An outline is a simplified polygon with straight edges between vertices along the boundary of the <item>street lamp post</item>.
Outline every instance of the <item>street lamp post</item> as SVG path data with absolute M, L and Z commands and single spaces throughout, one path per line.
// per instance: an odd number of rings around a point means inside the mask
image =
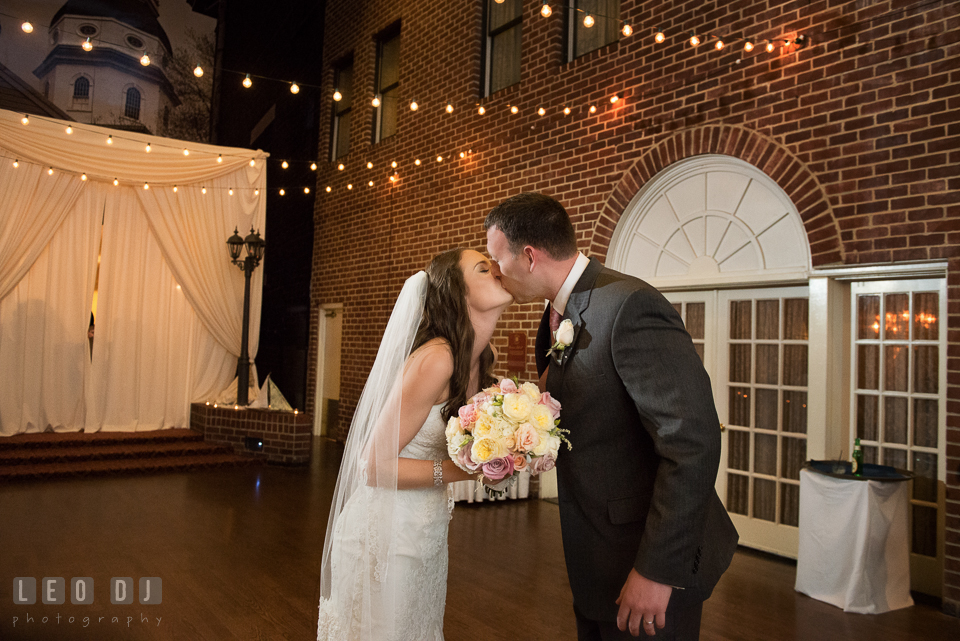
M 245 406 L 249 403 L 248 393 L 249 383 L 249 358 L 248 354 L 250 281 L 253 271 L 259 264 L 263 256 L 265 245 L 265 241 L 251 228 L 250 234 L 245 238 L 241 238 L 236 228 L 233 235 L 227 240 L 231 261 L 243 271 L 245 278 L 242 327 L 241 348 L 237 369 L 237 404 Z M 241 261 L 240 257 L 245 247 L 246 255 Z

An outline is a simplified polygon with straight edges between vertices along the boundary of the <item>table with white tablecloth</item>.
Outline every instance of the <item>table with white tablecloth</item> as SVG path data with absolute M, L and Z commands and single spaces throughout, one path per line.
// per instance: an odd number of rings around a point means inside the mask
M 911 606 L 909 554 L 909 485 L 903 475 L 882 480 L 862 480 L 842 474 L 824 474 L 807 467 L 800 472 L 799 542 L 795 590 L 842 608 L 847 612 L 880 613 Z

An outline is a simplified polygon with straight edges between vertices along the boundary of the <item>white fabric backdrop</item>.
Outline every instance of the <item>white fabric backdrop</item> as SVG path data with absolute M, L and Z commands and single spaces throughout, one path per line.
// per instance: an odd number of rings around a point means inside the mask
M 240 345 L 244 279 L 242 272 L 229 262 L 225 241 L 237 226 L 243 235 L 253 226 L 265 237 L 265 153 L 197 144 L 36 117 L 23 126 L 20 114 L 0 110 L 0 314 L 4 314 L 0 340 L 0 389 L 20 389 L 19 395 L 0 394 L 0 435 L 46 429 L 148 429 L 187 425 L 189 402 L 212 399 L 232 380 Z M 96 336 L 91 365 L 86 336 L 100 236 L 100 215 L 103 211 L 103 247 Z M 250 359 L 257 353 L 263 268 L 255 271 L 251 289 Z M 65 229 L 67 250 L 52 251 L 44 262 L 37 259 L 54 236 Z M 36 305 L 24 307 L 18 303 L 29 296 L 47 303 L 38 322 Z M 62 330 L 49 317 L 59 308 L 70 308 Z M 9 300 L 21 280 L 28 287 Z M 76 227 L 93 236 L 78 240 Z M 80 380 L 63 388 L 63 379 Z

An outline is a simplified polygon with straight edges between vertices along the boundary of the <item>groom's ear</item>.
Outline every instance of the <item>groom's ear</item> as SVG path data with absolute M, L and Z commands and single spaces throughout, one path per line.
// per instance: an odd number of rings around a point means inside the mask
M 528 261 L 528 270 L 531 274 L 539 261 L 539 251 L 535 248 L 529 245 L 528 245 L 523 248 L 523 254 Z

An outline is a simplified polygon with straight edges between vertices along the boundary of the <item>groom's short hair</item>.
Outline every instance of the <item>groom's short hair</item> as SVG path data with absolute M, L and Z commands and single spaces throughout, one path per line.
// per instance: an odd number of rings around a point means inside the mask
M 496 226 L 507 239 L 511 253 L 515 256 L 527 245 L 540 249 L 556 260 L 563 260 L 571 257 L 577 253 L 576 235 L 568 214 L 562 205 L 556 199 L 544 194 L 529 192 L 512 196 L 493 208 L 486 218 L 484 224 L 485 231 Z

